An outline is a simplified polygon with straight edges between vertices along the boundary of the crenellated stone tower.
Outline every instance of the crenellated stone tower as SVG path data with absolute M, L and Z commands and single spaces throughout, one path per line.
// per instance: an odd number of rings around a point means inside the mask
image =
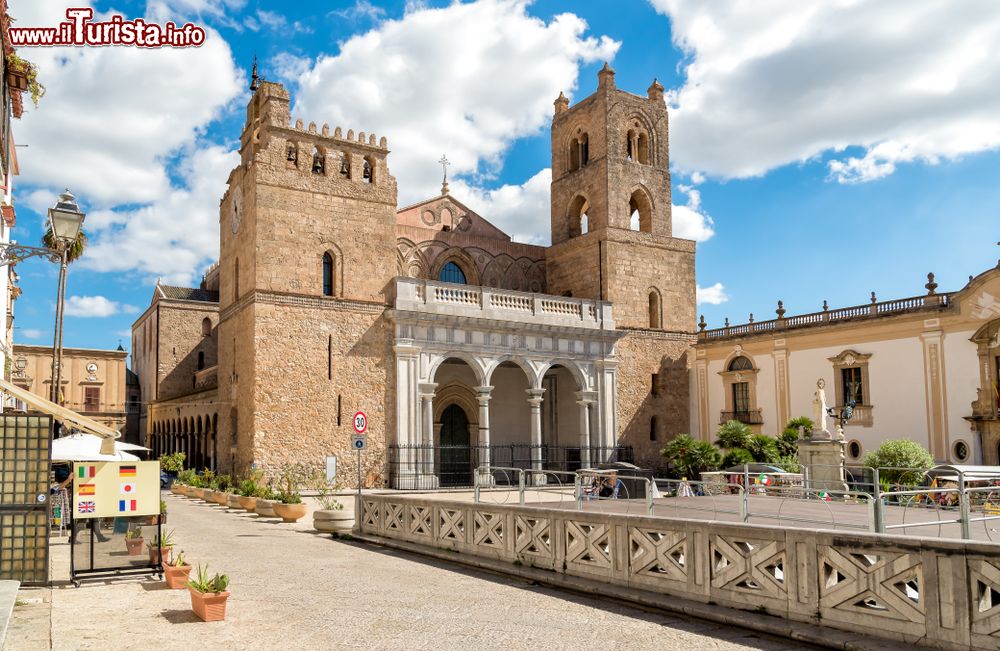
M 288 92 L 279 84 L 261 81 L 249 103 L 241 141 L 239 166 L 232 171 L 220 208 L 220 270 L 219 381 L 220 401 L 230 400 L 230 407 L 219 414 L 218 458 L 223 471 L 243 471 L 252 463 L 274 468 L 287 459 L 315 455 L 318 464 L 324 454 L 336 454 L 347 463 L 352 416 L 361 401 L 368 405 L 393 404 L 384 395 L 392 355 L 381 316 L 396 265 L 395 234 L 396 182 L 387 169 L 387 139 L 324 126 L 291 121 Z M 369 429 L 376 446 L 384 446 L 386 413 L 370 413 Z
M 562 93 L 556 101 L 552 126 L 551 245 L 546 254 L 547 286 L 550 293 L 612 301 L 616 325 L 629 333 L 618 343 L 619 371 L 618 412 L 620 442 L 635 446 L 640 465 L 657 465 L 657 450 L 673 435 L 688 428 L 687 349 L 694 340 L 696 300 L 695 269 L 695 242 L 672 237 L 668 118 L 663 86 L 654 80 L 644 97 L 616 89 L 614 71 L 606 64 L 598 74 L 598 91 L 571 107 Z

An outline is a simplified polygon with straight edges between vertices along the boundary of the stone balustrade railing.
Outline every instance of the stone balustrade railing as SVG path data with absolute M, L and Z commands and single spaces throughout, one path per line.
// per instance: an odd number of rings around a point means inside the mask
M 197 371 L 194 376 L 194 382 L 195 388 L 209 388 L 217 385 L 218 381 L 217 374 L 218 369 L 217 365 L 213 365 L 213 366 Z
M 602 583 L 745 611 L 916 645 L 955 650 L 996 649 L 1000 631 L 1000 547 L 994 544 L 638 516 L 615 513 L 468 503 L 389 494 L 359 496 L 357 528 L 358 533 L 456 553 L 456 561 L 464 555 L 526 566 L 593 581 L 596 592 Z
M 747 335 L 858 319 L 896 315 L 911 312 L 947 308 L 951 303 L 951 293 L 942 293 L 859 305 L 763 321 L 754 321 L 742 324 L 730 325 L 720 328 L 701 330 L 698 335 L 700 341 Z
M 412 310 L 435 314 L 448 314 L 496 320 L 534 323 L 595 329 L 610 330 L 615 329 L 610 302 L 530 293 L 492 288 L 449 283 L 413 278 L 400 277 L 395 279 L 395 293 L 394 308 L 398 310 Z

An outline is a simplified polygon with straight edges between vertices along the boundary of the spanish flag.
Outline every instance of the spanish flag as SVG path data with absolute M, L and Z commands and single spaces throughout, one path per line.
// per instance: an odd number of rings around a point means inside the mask
M 131 465 L 129 466 L 120 466 L 119 471 L 119 477 L 136 477 L 136 466 Z
M 78 494 L 81 496 L 91 496 L 95 495 L 95 484 L 80 484 L 79 487 Z

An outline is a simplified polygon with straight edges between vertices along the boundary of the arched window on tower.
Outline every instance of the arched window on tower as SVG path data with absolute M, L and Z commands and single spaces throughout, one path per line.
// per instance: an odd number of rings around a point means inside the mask
M 346 179 L 350 179 L 351 177 L 350 160 L 348 152 L 341 152 L 341 163 L 339 172 L 342 177 Z
M 589 222 L 588 217 L 589 203 L 582 195 L 578 195 L 573 200 L 570 205 L 567 217 L 567 234 L 568 238 L 576 237 L 589 232 Z
M 203 370 L 205 367 L 205 354 L 203 351 L 199 351 L 198 353 L 197 370 Z
M 628 130 L 626 138 L 626 161 L 634 161 L 634 149 L 636 141 L 636 132 L 633 130 Z
M 637 189 L 632 194 L 629 201 L 630 229 L 648 233 L 652 233 L 652 206 L 648 196 L 643 190 Z
M 445 282 L 463 284 L 467 284 L 466 276 L 460 267 L 454 261 L 448 261 L 442 268 L 439 274 L 439 280 Z
M 577 171 L 580 167 L 579 149 L 577 140 L 575 138 L 570 142 L 569 149 L 569 171 Z
M 335 260 L 333 256 L 329 251 L 323 254 L 322 269 L 323 296 L 335 296 Z
M 313 148 L 312 163 L 312 168 L 311 166 L 312 173 L 320 175 L 325 175 L 325 157 L 322 151 L 315 147 Z
M 374 184 L 376 181 L 376 167 L 375 160 L 370 156 L 364 158 L 363 181 L 367 183 Z
M 286 147 L 286 160 L 294 165 L 297 165 L 298 151 L 297 144 L 291 141 L 288 141 Z
M 205 317 L 202 322 L 202 336 L 207 337 L 211 335 L 212 326 L 210 318 Z
M 655 289 L 651 289 L 648 296 L 649 327 L 653 329 L 659 329 L 662 327 L 661 322 L 661 304 L 659 292 Z
M 585 133 L 579 138 L 580 160 L 581 167 L 587 165 L 589 161 L 589 135 Z
M 648 165 L 650 163 L 648 137 L 644 132 L 640 132 L 637 139 L 638 147 L 637 157 L 640 164 Z

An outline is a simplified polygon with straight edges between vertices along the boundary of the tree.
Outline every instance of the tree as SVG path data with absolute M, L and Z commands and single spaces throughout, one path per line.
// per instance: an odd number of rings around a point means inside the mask
M 67 261 L 70 263 L 80 258 L 84 253 L 88 243 L 88 238 L 82 228 L 77 238 L 67 249 Z M 48 227 L 43 235 L 42 240 L 43 246 L 52 250 L 57 251 L 58 247 L 52 232 L 51 227 Z
M 880 469 L 880 478 L 896 484 L 916 484 L 924 475 L 923 471 L 934 465 L 934 459 L 927 449 L 914 441 L 907 439 L 887 440 L 877 449 L 865 455 L 862 460 L 862 465 Z
M 741 449 L 746 449 L 753 435 L 752 429 L 747 425 L 739 421 L 731 420 L 721 426 L 717 432 L 716 446 L 717 445 L 728 450 Z
M 699 477 L 701 472 L 718 470 L 721 458 L 719 451 L 710 442 L 697 440 L 686 434 L 678 434 L 661 450 L 661 454 L 675 471 L 682 476 L 690 478 Z
M 721 466 L 724 470 L 734 466 L 752 463 L 754 462 L 752 455 L 746 450 L 742 448 L 735 448 L 727 453 L 723 458 Z
M 769 463 L 777 459 L 779 455 L 777 441 L 773 438 L 763 434 L 756 434 L 751 436 L 750 440 L 744 448 L 751 456 L 755 462 L 764 463 Z
M 786 424 L 783 433 L 787 432 L 794 434 L 795 438 L 799 438 L 798 427 L 803 426 L 803 436 L 809 436 L 812 432 L 815 426 L 815 425 L 811 418 L 804 416 L 802 416 L 790 419 Z

